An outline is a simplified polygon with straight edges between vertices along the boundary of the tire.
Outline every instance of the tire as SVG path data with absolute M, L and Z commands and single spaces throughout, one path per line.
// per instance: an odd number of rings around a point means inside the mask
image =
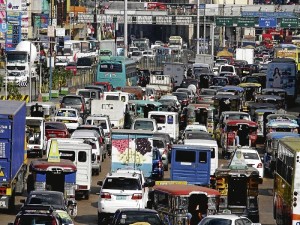
M 88 191 L 86 191 L 85 195 L 84 193 L 84 198 L 85 200 L 89 200 L 89 198 L 90 192 Z
M 98 225 L 102 225 L 104 220 L 105 220 L 105 215 L 104 217 L 103 213 L 99 213 L 98 211 Z

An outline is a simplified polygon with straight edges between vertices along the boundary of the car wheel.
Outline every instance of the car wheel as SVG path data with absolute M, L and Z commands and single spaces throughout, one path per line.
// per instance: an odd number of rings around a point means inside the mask
M 164 171 L 168 171 L 168 165 L 164 165 Z
M 102 225 L 105 219 L 105 215 L 104 217 L 103 213 L 99 213 L 98 211 L 98 225 Z
M 85 195 L 84 193 L 84 198 L 85 200 L 89 200 L 89 198 L 90 192 L 88 191 L 86 191 Z

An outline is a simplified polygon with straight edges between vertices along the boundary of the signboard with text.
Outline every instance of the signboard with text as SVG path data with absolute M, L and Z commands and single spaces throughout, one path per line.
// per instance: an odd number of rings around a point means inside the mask
M 19 13 L 15 13 L 11 15 L 8 15 L 7 18 L 7 22 L 8 22 L 6 35 L 5 38 L 5 50 L 7 51 L 14 50 L 18 44 L 21 40 L 21 17 Z
M 273 17 L 260 17 L 259 20 L 259 27 L 263 28 L 267 28 L 276 27 L 277 25 L 277 19 Z

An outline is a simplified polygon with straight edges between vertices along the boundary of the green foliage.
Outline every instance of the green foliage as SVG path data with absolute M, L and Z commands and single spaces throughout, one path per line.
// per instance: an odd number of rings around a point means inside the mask
M 59 87 L 64 87 L 68 86 L 68 82 L 69 80 L 73 75 L 73 73 L 69 70 L 65 70 L 65 68 L 61 67 L 57 68 L 55 68 L 52 73 L 52 88 L 53 90 L 57 90 L 61 88 Z
M 22 96 L 20 92 L 19 93 L 19 89 L 17 85 L 18 84 L 12 83 L 8 83 L 7 87 L 7 91 L 9 95 L 13 96 L 14 99 L 20 99 Z

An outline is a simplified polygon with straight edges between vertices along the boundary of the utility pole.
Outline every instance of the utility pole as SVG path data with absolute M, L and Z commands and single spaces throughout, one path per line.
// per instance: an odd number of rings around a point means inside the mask
M 124 0 L 124 56 L 127 57 L 128 55 L 128 26 L 127 19 L 128 21 L 127 15 L 128 17 L 127 12 L 127 0 Z
M 200 13 L 199 9 L 200 5 L 200 1 L 198 0 L 197 1 L 197 7 L 196 5 L 197 9 L 197 29 L 196 40 L 197 38 L 196 43 L 196 53 L 199 54 L 199 42 L 200 30 L 200 26 L 199 22 L 200 18 Z

